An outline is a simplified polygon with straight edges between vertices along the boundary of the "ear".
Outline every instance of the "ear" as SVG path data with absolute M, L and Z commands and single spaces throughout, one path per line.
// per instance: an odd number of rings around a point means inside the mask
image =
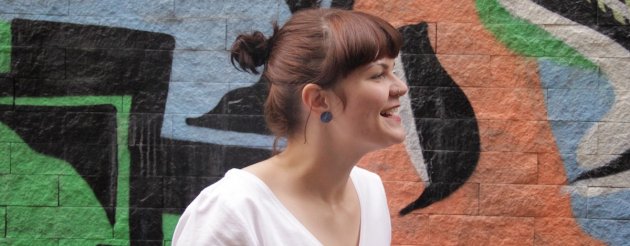
M 306 107 L 314 112 L 319 113 L 330 110 L 330 99 L 327 98 L 330 92 L 324 89 L 320 86 L 316 84 L 310 83 L 305 85 L 302 91 L 302 100 Z

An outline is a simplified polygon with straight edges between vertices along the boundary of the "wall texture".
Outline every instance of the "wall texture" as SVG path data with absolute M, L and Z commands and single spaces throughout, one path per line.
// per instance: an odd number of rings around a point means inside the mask
M 382 175 L 391 208 L 394 245 L 626 245 L 630 240 L 630 121 L 630 4 L 623 0 L 355 0 L 302 1 L 296 0 L 0 0 L 0 245 L 168 245 L 179 215 L 200 190 L 218 180 L 229 168 L 237 168 L 268 157 L 272 138 L 265 128 L 261 110 L 266 90 L 258 77 L 236 71 L 230 64 L 226 51 L 238 33 L 257 29 L 269 34 L 272 20 L 285 21 L 294 11 L 307 7 L 333 7 L 365 11 L 385 18 L 401 30 L 406 41 L 396 67 L 411 89 L 403 99 L 402 114 L 408 134 L 406 142 L 368 155 L 358 164 Z

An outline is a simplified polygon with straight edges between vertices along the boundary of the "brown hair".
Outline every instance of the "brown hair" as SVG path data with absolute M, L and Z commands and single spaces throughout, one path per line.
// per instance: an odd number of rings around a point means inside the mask
M 296 131 L 301 119 L 299 119 L 300 97 L 302 88 L 310 82 L 325 88 L 330 88 L 356 68 L 385 57 L 396 58 L 402 44 L 402 36 L 394 27 L 380 18 L 360 12 L 336 9 L 310 9 L 296 12 L 280 30 L 274 22 L 274 34 L 268 39 L 260 32 L 239 35 L 231 48 L 231 61 L 234 66 L 258 75 L 257 67 L 265 64 L 262 76 L 270 85 L 264 111 L 268 128 L 278 137 L 288 137 Z

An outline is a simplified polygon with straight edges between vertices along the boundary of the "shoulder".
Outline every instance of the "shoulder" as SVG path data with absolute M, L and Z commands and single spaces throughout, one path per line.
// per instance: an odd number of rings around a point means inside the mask
M 180 218 L 174 234 L 174 245 L 195 245 L 211 243 L 217 245 L 223 245 L 222 242 L 237 242 L 247 244 L 255 235 L 255 225 L 252 220 L 260 208 L 259 204 L 262 196 L 264 196 L 253 177 L 249 177 L 245 171 L 233 169 L 227 172 L 223 178 L 203 190 L 186 209 Z
M 370 171 L 367 170 L 360 167 L 355 166 L 352 170 L 351 173 L 351 177 L 355 183 L 360 182 L 361 184 L 365 184 L 365 183 L 369 184 L 382 185 L 382 181 L 379 175 Z

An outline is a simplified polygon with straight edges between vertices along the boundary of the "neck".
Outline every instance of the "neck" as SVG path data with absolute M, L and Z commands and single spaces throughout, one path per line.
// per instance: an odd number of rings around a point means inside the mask
M 296 189 L 300 189 L 305 193 L 319 197 L 325 201 L 332 202 L 337 201 L 342 198 L 347 186 L 351 170 L 363 155 L 360 153 L 348 153 L 347 149 L 336 146 L 320 139 L 314 139 L 305 143 L 302 137 L 297 137 L 289 139 L 286 150 L 274 157 L 276 163 L 282 172 L 286 173 L 288 177 L 292 179 L 292 183 L 296 184 Z

